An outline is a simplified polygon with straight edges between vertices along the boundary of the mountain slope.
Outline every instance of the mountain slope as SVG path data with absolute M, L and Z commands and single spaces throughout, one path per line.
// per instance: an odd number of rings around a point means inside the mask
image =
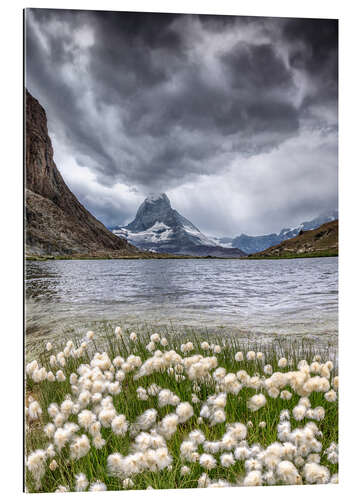
M 134 255 L 140 255 L 139 251 L 123 239 L 116 236 L 86 210 L 66 185 L 53 160 L 53 150 L 47 127 L 47 119 L 45 111 L 36 99 L 26 89 L 26 142 L 25 163 L 26 179 L 25 183 L 26 251 L 26 256 L 49 256 L 70 255 L 102 257 L 106 256 L 115 257 Z
M 338 220 L 328 222 L 315 229 L 304 231 L 300 231 L 300 233 L 292 239 L 286 240 L 261 252 L 249 256 L 253 258 L 291 257 L 300 256 L 327 256 L 338 255 Z
M 165 193 L 158 194 L 147 197 L 140 206 L 134 219 L 131 223 L 124 227 L 119 226 L 112 229 L 114 233 L 125 238 L 131 243 L 142 249 L 149 250 L 153 252 L 162 252 L 183 255 L 225 257 L 237 257 L 245 255 L 242 251 L 238 249 L 226 248 L 217 244 L 214 240 L 206 236 L 195 226 L 172 207 L 169 199 Z
M 244 234 L 242 234 L 234 238 L 220 238 L 218 241 L 223 244 L 228 244 L 234 248 L 239 248 L 248 254 L 260 252 L 283 241 L 290 239 L 298 235 L 301 230 L 306 231 L 317 228 L 325 223 L 338 219 L 338 213 L 337 209 L 321 215 L 309 221 L 305 221 L 293 228 L 285 228 L 280 231 L 280 233 L 274 233 L 258 236 L 251 236 Z

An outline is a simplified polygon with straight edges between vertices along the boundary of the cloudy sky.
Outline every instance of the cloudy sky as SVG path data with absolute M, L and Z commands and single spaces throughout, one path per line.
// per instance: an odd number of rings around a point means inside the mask
M 26 86 L 45 108 L 57 165 L 68 185 L 86 207 L 106 225 L 125 224 L 133 218 L 139 205 L 147 194 L 166 191 L 174 207 L 208 235 L 235 236 L 243 232 L 254 235 L 277 231 L 337 207 L 337 68 L 337 21 L 328 20 L 211 16 L 30 9 L 26 13 Z

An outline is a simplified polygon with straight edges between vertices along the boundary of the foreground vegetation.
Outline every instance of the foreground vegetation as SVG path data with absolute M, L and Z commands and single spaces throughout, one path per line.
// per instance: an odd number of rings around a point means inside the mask
M 336 360 L 324 359 L 312 346 L 285 344 L 283 353 L 279 348 L 240 345 L 236 337 L 206 338 L 191 331 L 187 338 L 172 335 L 165 337 L 156 333 L 135 333 L 118 327 L 101 337 L 89 331 L 83 339 L 74 338 L 63 345 L 44 344 L 40 357 L 26 364 L 26 489 L 33 492 L 174 488 L 336 483 L 338 463 L 338 380 Z

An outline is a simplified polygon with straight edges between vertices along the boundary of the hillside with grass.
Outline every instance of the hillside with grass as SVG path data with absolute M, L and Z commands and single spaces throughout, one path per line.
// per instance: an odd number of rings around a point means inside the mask
M 308 257 L 326 257 L 338 255 L 338 220 L 337 220 L 320 225 L 317 229 L 306 231 L 302 231 L 295 237 L 288 240 L 284 241 L 261 252 L 249 255 L 249 258 L 285 258 Z

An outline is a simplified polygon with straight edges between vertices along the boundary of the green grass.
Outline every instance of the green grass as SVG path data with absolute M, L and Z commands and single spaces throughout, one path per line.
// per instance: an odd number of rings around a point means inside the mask
M 334 250 L 329 251 L 319 251 L 307 253 L 285 253 L 278 256 L 272 255 L 260 256 L 262 255 L 253 255 L 246 257 L 242 257 L 242 259 L 257 260 L 286 259 L 307 258 L 330 257 L 334 257 L 338 256 L 338 252 Z
M 203 423 L 198 422 L 201 405 L 214 391 L 214 384 L 199 382 L 200 388 L 198 395 L 202 403 L 193 404 L 194 416 L 184 423 L 179 425 L 178 430 L 166 443 L 173 458 L 172 470 L 165 469 L 159 472 L 145 472 L 133 477 L 134 489 L 159 488 L 197 488 L 197 480 L 204 470 L 198 463 L 190 464 L 190 475 L 182 477 L 179 470 L 186 463 L 180 459 L 180 444 L 192 429 L 201 429 L 208 440 L 219 440 L 225 432 L 227 422 L 252 422 L 247 439 L 249 444 L 258 443 L 265 447 L 277 440 L 277 426 L 281 409 L 292 410 L 301 398 L 288 387 L 294 395 L 289 401 L 270 398 L 263 389 L 268 404 L 256 412 L 249 411 L 246 404 L 248 398 L 255 394 L 256 390 L 245 387 L 237 395 L 227 394 L 226 422 L 210 427 L 205 419 Z M 143 361 L 152 355 L 144 348 L 150 339 L 151 330 L 138 334 L 138 341 L 134 343 L 128 340 L 129 331 L 125 332 L 124 340 L 117 339 L 109 325 L 102 335 L 89 342 L 87 352 L 80 359 L 68 358 L 66 366 L 62 369 L 67 377 L 65 382 L 47 382 L 35 383 L 28 377 L 26 381 L 26 393 L 33 396 L 41 405 L 43 412 L 40 422 L 29 423 L 26 434 L 25 446 L 27 455 L 34 450 L 47 447 L 50 441 L 43 432 L 43 426 L 50 421 L 47 409 L 51 402 L 61 403 L 67 394 L 72 394 L 68 376 L 82 364 L 89 363 L 94 352 L 106 351 L 112 360 L 117 354 L 126 357 L 132 353 L 141 357 Z M 220 337 L 211 335 L 208 341 L 222 346 L 222 353 L 216 354 L 218 366 L 226 368 L 227 373 L 245 369 L 251 377 L 257 372 L 261 374 L 264 364 L 272 364 L 273 372 L 295 370 L 299 361 L 304 358 L 310 363 L 320 349 L 311 343 L 290 341 L 278 342 L 263 346 L 256 343 L 242 345 L 236 337 Z M 118 452 L 124 455 L 129 453 L 133 439 L 127 434 L 123 437 L 116 436 L 111 429 L 102 428 L 102 436 L 107 443 L 100 451 L 92 447 L 87 455 L 79 460 L 72 460 L 69 455 L 69 445 L 55 455 L 58 467 L 53 473 L 47 467 L 40 491 L 53 492 L 60 485 L 66 485 L 72 492 L 75 487 L 75 473 L 84 472 L 90 482 L 97 480 L 103 481 L 109 490 L 123 490 L 122 481 L 117 478 L 109 476 L 106 468 L 107 458 L 111 453 Z M 137 399 L 136 390 L 138 386 L 147 387 L 153 383 L 172 390 L 183 401 L 191 402 L 193 383 L 187 379 L 178 382 L 166 372 L 157 372 L 135 381 L 132 372 L 128 374 L 122 384 L 122 392 L 112 398 L 118 414 L 125 414 L 128 421 L 133 422 L 145 409 L 156 408 L 160 419 L 175 409 L 171 406 L 158 408 L 156 395 L 145 401 Z M 313 392 L 310 399 L 312 407 L 323 406 L 327 414 L 321 422 L 316 422 L 323 435 L 321 439 L 324 451 L 332 441 L 338 442 L 338 404 L 326 402 L 322 393 Z M 213 356 L 211 352 L 203 351 L 200 346 L 201 340 L 208 340 L 203 333 L 190 330 L 187 334 L 167 332 L 168 347 L 157 346 L 163 351 L 174 349 L 179 353 L 181 343 L 190 340 L 194 345 L 194 350 L 185 356 L 199 353 L 205 356 Z M 239 481 L 244 474 L 244 462 L 240 461 L 227 469 L 219 465 L 208 474 L 211 479 L 224 479 L 232 483 Z M 234 356 L 237 351 L 247 352 L 249 349 L 265 353 L 265 361 L 246 361 L 236 362 Z M 44 347 L 37 359 L 40 365 L 51 371 L 49 356 Z M 278 369 L 278 360 L 283 355 L 292 361 L 292 366 L 285 369 Z M 37 491 L 31 473 L 26 473 L 26 486 L 29 492 Z M 325 455 L 321 454 L 321 464 L 328 466 L 331 474 L 337 472 L 337 466 L 327 462 Z M 304 426 L 308 419 L 298 422 L 291 418 L 292 429 Z M 62 338 L 55 347 L 56 352 L 63 348 L 67 339 Z M 262 429 L 257 425 L 262 421 L 266 421 L 266 428 Z M 76 415 L 71 415 L 68 420 L 76 423 Z M 76 346 L 80 346 L 80 338 L 73 338 Z M 338 373 L 334 367 L 331 378 Z M 84 431 L 80 429 L 77 434 L 81 435 Z M 201 445 L 198 451 L 203 452 Z

